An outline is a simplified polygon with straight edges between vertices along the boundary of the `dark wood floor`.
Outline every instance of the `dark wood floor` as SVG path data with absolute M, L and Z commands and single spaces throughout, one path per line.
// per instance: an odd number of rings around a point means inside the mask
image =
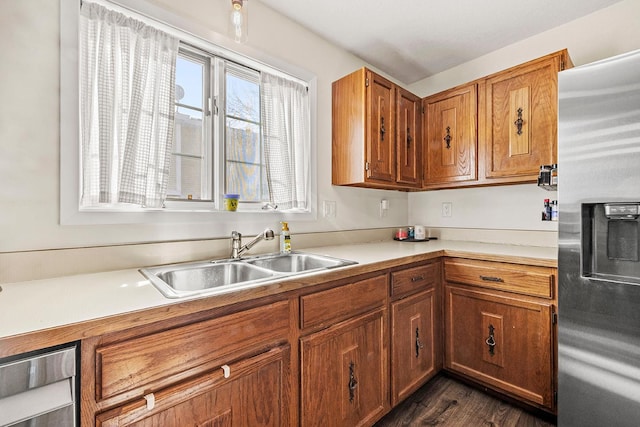
M 421 426 L 471 427 L 480 426 L 503 427 L 550 427 L 555 425 L 519 408 L 446 376 L 440 375 L 432 380 L 415 393 L 376 424 L 375 427 Z

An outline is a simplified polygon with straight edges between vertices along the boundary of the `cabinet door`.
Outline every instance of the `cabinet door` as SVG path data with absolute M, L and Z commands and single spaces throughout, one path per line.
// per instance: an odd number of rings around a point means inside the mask
M 440 350 L 437 344 L 437 338 L 436 330 L 438 323 L 436 316 L 436 305 L 435 290 L 432 289 L 392 303 L 391 324 L 391 380 L 392 406 L 396 405 L 407 397 L 418 388 L 429 378 L 436 373 L 437 352 Z
M 351 427 L 363 425 L 371 425 L 386 411 L 385 402 L 387 398 L 387 360 L 384 332 L 385 315 L 384 309 L 369 314 L 357 317 L 301 339 L 301 409 L 300 420 L 302 426 L 340 426 Z
M 396 181 L 401 184 L 414 187 L 420 187 L 422 179 L 422 125 L 421 102 L 420 98 L 401 88 L 397 88 L 396 137 L 397 164 L 396 166 L 397 176 Z
M 506 296 L 489 291 L 446 285 L 445 290 L 445 364 L 446 368 L 468 376 L 496 389 L 545 407 L 553 408 L 553 365 L 552 308 L 551 302 L 539 302 L 529 298 Z
M 289 370 L 289 346 L 275 349 L 261 355 L 227 366 L 216 371 L 158 392 L 147 394 L 145 399 L 137 399 L 131 403 L 99 415 L 96 419 L 96 426 L 101 427 L 121 426 L 170 427 L 198 426 L 202 427 L 261 426 L 270 426 L 277 427 L 291 424 L 288 418 L 289 406 L 286 383 Z
M 424 99 L 426 127 L 425 134 L 425 153 L 426 173 L 424 185 L 461 182 L 477 180 L 477 88 L 476 83 L 462 87 L 458 88 Z
M 557 163 L 557 74 L 561 67 L 561 54 L 555 54 L 500 73 L 486 80 L 486 93 L 485 116 L 486 123 L 485 160 L 485 178 L 517 177 L 534 179 L 537 175 L 540 165 Z
M 395 85 L 378 75 L 367 70 L 367 88 L 366 92 L 367 100 L 367 123 L 366 130 L 368 134 L 366 139 L 367 143 L 366 152 L 367 166 L 367 179 L 391 183 L 395 183 Z

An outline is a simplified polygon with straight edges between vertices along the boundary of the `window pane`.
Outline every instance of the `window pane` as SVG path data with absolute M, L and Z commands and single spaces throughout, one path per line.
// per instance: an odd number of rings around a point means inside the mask
M 248 163 L 261 164 L 261 153 L 259 128 L 257 125 L 239 121 L 240 120 L 227 119 L 226 152 L 227 160 L 231 160 Z
M 174 142 L 172 154 L 168 198 L 201 200 L 202 198 L 209 199 L 212 192 L 207 177 L 210 176 L 205 169 L 211 162 L 203 156 L 211 151 L 210 146 L 211 142 L 204 131 L 205 119 L 203 111 L 203 100 L 210 96 L 206 91 L 210 85 L 203 83 L 208 81 L 209 71 L 209 60 L 206 55 L 184 49 L 178 53 L 176 75 L 176 109 L 174 133 Z
M 251 202 L 259 202 L 263 200 L 263 192 L 261 189 L 261 169 L 260 165 L 255 165 L 232 162 L 227 162 L 227 186 L 226 193 L 240 194 L 240 200 Z
M 246 120 L 258 123 L 260 119 L 260 112 L 259 85 L 256 80 L 242 78 L 236 75 L 228 73 L 226 79 L 226 98 L 227 102 L 226 109 L 227 115 Z M 246 76 L 255 78 L 254 76 Z
M 176 113 L 174 131 L 174 153 L 191 155 L 196 156 L 202 156 L 203 152 L 203 142 L 202 119 L 192 118 L 186 115 L 180 113 Z
M 168 194 L 171 198 L 184 199 L 190 199 L 198 200 L 202 199 L 202 160 L 196 158 L 180 156 L 172 156 L 168 190 Z
M 266 188 L 265 171 L 260 126 L 260 94 L 259 73 L 254 70 L 227 62 L 225 69 L 225 97 L 226 101 L 225 110 L 226 121 L 225 144 L 226 170 L 226 192 L 240 194 L 240 200 L 244 201 L 257 202 L 268 200 Z
M 184 56 L 179 55 L 176 62 L 176 101 L 184 105 L 188 105 L 202 110 L 203 102 L 203 87 L 204 65 Z

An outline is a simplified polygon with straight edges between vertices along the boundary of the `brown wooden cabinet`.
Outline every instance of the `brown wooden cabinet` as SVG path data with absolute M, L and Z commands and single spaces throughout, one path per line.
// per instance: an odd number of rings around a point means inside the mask
M 477 180 L 477 84 L 473 83 L 443 92 L 423 99 L 424 114 L 424 160 L 426 172 L 423 185 L 426 187 L 445 184 L 458 184 L 462 182 L 472 182 Z
M 391 303 L 391 405 L 395 406 L 415 391 L 442 368 L 441 354 L 442 350 L 440 330 L 441 321 L 439 292 L 441 288 L 440 262 L 433 262 L 426 265 L 406 269 L 392 273 L 391 294 L 397 299 Z
M 444 368 L 549 412 L 554 410 L 553 395 L 556 383 L 555 268 L 458 258 L 444 258 L 444 289 L 442 284 L 443 262 L 440 257 L 391 267 L 373 268 L 372 272 L 296 290 L 279 299 L 245 302 L 241 306 L 192 312 L 82 340 L 82 426 L 181 426 L 185 425 L 272 426 L 300 425 L 307 426 L 370 426 Z
M 487 386 L 547 410 L 555 410 L 554 394 L 556 381 L 555 364 L 555 304 L 549 289 L 555 278 L 553 270 L 526 266 L 463 260 L 446 260 L 445 268 L 445 368 L 475 380 Z M 516 283 L 520 280 L 527 282 L 521 287 Z
M 396 128 L 396 172 L 397 170 L 396 182 L 402 186 L 420 188 L 422 181 L 423 170 L 422 153 L 423 146 L 422 141 L 422 110 L 420 98 L 406 90 L 397 86 L 396 117 L 397 121 Z
M 421 123 L 417 116 L 420 112 L 418 98 L 398 87 L 387 79 L 365 68 L 362 68 L 332 83 L 332 184 L 337 185 L 344 185 L 394 189 L 416 188 L 420 186 L 422 163 L 420 152 L 422 144 Z
M 389 409 L 387 396 L 388 384 L 386 318 L 386 298 L 388 278 L 386 274 L 302 297 L 301 308 L 304 314 L 301 327 L 316 331 L 300 338 L 301 404 L 300 422 L 302 426 L 356 426 L 371 425 Z M 375 300 L 375 306 L 370 310 Z
M 98 414 L 95 419 L 96 425 L 113 426 L 182 426 L 187 425 L 270 426 L 291 425 L 294 419 L 290 407 L 291 403 L 290 346 L 288 342 L 290 327 L 290 302 L 286 300 L 263 305 L 229 314 L 190 322 L 186 319 L 177 320 L 188 323 L 177 326 L 168 321 L 151 330 L 143 327 L 138 331 L 124 331 L 102 337 L 94 344 L 92 339 L 83 341 L 83 366 L 89 367 L 92 359 L 95 367 L 93 372 L 83 368 L 83 407 Z M 82 416 L 83 426 L 93 425 L 92 418 Z
M 488 181 L 502 182 L 534 181 L 537 176 L 540 165 L 557 163 L 557 73 L 567 67 L 572 66 L 566 49 L 540 58 L 487 77 L 484 82 L 485 94 L 485 104 L 480 108 L 484 117 L 483 136 L 484 178 Z
M 115 409 L 98 415 L 96 422 L 97 427 L 134 426 L 157 427 L 208 426 L 240 426 L 244 427 L 261 426 L 270 426 L 277 427 L 290 424 L 288 419 L 289 407 L 284 379 L 288 378 L 289 356 L 289 346 L 272 349 L 267 352 L 220 368 L 191 380 L 177 384 L 166 389 L 151 393 Z

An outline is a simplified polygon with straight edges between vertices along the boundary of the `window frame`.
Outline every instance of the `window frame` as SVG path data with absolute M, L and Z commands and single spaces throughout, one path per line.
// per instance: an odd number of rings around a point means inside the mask
M 79 139 L 79 110 L 78 59 L 79 47 L 78 38 L 80 1 L 60 1 L 60 212 L 60 223 L 64 225 L 99 224 L 182 223 L 222 223 L 229 221 L 245 223 L 261 223 L 275 219 L 309 221 L 317 219 L 317 164 L 313 161 L 309 162 L 311 187 L 309 198 L 310 209 L 306 212 L 262 210 L 259 203 L 241 203 L 237 212 L 226 212 L 221 210 L 222 192 L 219 185 L 213 185 L 213 202 L 187 201 L 171 201 L 171 209 L 153 209 L 130 206 L 116 210 L 105 208 L 80 208 L 79 202 L 81 173 Z M 296 78 L 308 86 L 310 107 L 310 145 L 311 159 L 316 158 L 317 77 L 311 72 L 270 56 L 247 45 L 238 45 L 226 37 L 144 0 L 90 0 L 127 13 L 131 13 L 166 31 L 179 32 L 181 42 L 214 55 L 247 67 Z M 224 169 L 215 166 L 213 179 L 216 183 L 224 182 Z M 223 144 L 216 144 L 215 138 L 223 138 L 224 128 L 213 129 L 214 147 L 222 148 Z M 218 149 L 213 155 L 214 164 L 220 165 L 223 154 Z M 219 68 L 211 76 L 212 84 L 219 84 L 220 75 Z

